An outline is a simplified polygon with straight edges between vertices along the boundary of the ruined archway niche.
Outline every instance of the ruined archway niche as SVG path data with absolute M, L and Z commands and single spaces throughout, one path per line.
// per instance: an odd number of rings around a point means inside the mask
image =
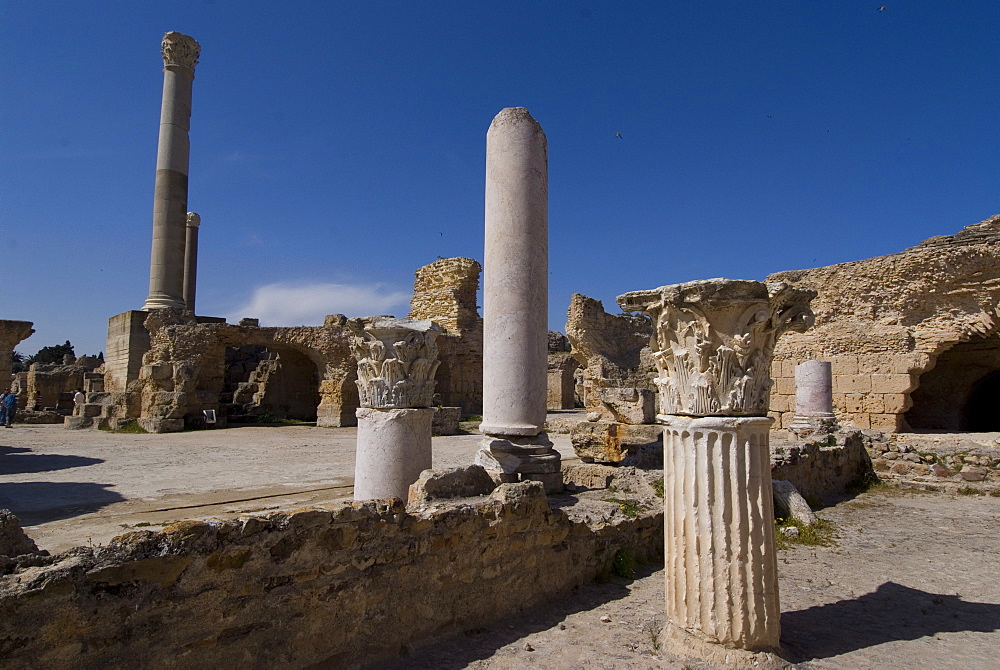
M 913 405 L 905 414 L 906 423 L 914 430 L 983 431 L 1000 430 L 1000 335 L 995 334 L 988 337 L 978 337 L 955 345 L 938 356 L 935 365 L 919 377 L 919 385 L 911 394 Z
M 958 393 L 968 394 L 972 384 L 990 371 L 987 366 L 968 379 L 948 361 L 949 356 L 960 356 L 972 350 L 954 343 L 972 343 L 992 337 L 1000 324 L 1000 215 L 966 227 L 955 234 L 931 238 L 900 253 L 825 267 L 771 274 L 767 281 L 783 281 L 819 292 L 812 304 L 817 323 L 811 331 L 789 335 L 778 344 L 772 366 L 771 416 L 776 419 L 775 427 L 788 428 L 794 419 L 795 365 L 807 360 L 829 361 L 832 367 L 834 412 L 840 426 L 895 431 L 906 429 L 912 415 L 919 425 L 949 425 L 951 430 L 960 430 L 964 400 L 954 399 Z M 948 409 L 914 408 L 922 396 L 933 405 L 944 391 L 934 390 L 938 374 L 942 385 L 951 384 L 953 403 Z M 934 368 L 943 366 L 935 376 Z
M 230 423 L 259 420 L 262 416 L 311 422 L 317 420 L 317 407 L 320 403 L 319 386 L 319 372 L 315 363 L 305 354 L 288 347 L 246 345 L 239 347 L 227 347 L 225 377 L 220 403 Z

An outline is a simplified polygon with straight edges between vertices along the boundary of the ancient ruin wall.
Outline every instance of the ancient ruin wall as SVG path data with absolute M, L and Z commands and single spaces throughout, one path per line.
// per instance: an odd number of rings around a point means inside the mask
M 452 500 L 406 510 L 400 503 L 370 502 L 227 521 L 179 522 L 160 532 L 136 531 L 115 539 L 108 547 L 81 547 L 0 577 L 0 659 L 5 668 L 86 668 L 326 667 L 349 668 L 398 656 L 409 645 L 436 635 L 461 631 L 557 597 L 609 570 L 616 551 L 628 545 L 639 557 L 653 558 L 662 549 L 662 512 L 645 512 L 632 520 L 619 512 L 575 516 L 550 508 L 538 482 L 502 485 L 489 496 Z
M 894 431 L 904 428 L 904 416 L 912 403 L 911 393 L 921 385 L 921 375 L 934 368 L 942 352 L 975 338 L 995 338 L 1000 317 L 1000 214 L 952 235 L 932 238 L 901 253 L 814 269 L 781 272 L 771 275 L 767 281 L 786 281 L 798 287 L 815 289 L 819 294 L 812 304 L 817 323 L 811 331 L 789 334 L 778 344 L 772 369 L 771 413 L 776 419 L 776 427 L 788 427 L 794 415 L 794 369 L 799 362 L 814 359 L 832 362 L 834 408 L 840 425 Z M 953 397 L 953 412 L 958 412 L 967 398 Z M 955 389 L 954 396 L 968 395 L 969 389 Z
M 464 415 L 478 414 L 482 411 L 483 321 L 478 310 L 477 295 L 482 267 L 476 260 L 459 257 L 439 260 L 415 270 L 416 279 L 409 318 L 436 321 L 445 331 L 437 340 L 440 364 L 436 376 L 436 392 L 444 406 L 462 406 Z
M 565 333 L 572 346 L 572 353 L 583 369 L 583 403 L 588 411 L 600 413 L 604 419 L 614 420 L 614 414 L 603 404 L 596 389 L 602 388 L 629 388 L 654 389 L 649 375 L 656 372 L 649 345 L 653 330 L 650 320 L 642 316 L 626 314 L 611 315 L 606 312 L 601 301 L 579 294 L 572 294 Z
M 31 321 L 0 320 L 0 390 L 6 391 L 10 389 L 12 369 L 12 355 L 16 346 L 23 340 L 28 338 L 34 332 Z

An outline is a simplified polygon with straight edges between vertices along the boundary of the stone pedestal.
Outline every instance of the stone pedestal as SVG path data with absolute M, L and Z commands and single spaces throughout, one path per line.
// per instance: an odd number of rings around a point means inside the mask
M 485 438 L 475 460 L 499 480 L 538 479 L 551 491 L 561 486 L 560 458 L 543 432 L 546 415 L 548 330 L 547 140 L 541 127 L 524 108 L 506 108 L 495 117 L 487 134 L 485 215 L 483 423 L 479 427 Z
M 354 500 L 394 498 L 407 499 L 409 486 L 416 481 L 421 472 L 432 465 L 432 425 L 434 410 L 430 408 L 434 390 L 434 375 L 438 367 L 436 339 L 441 330 L 435 322 L 383 317 L 352 319 L 347 323 L 353 333 L 352 350 L 358 362 L 358 386 L 361 407 L 356 412 L 358 423 Z
M 164 76 L 154 196 L 153 231 L 151 253 L 149 294 L 142 309 L 173 308 L 184 308 L 184 268 L 190 143 L 189 136 L 194 69 L 198 61 L 200 46 L 193 38 L 176 32 L 167 32 L 162 40 L 162 54 L 164 62 Z
M 810 360 L 800 363 L 795 370 L 795 416 L 788 429 L 799 435 L 806 435 L 818 431 L 833 431 L 837 428 L 835 415 L 833 411 L 832 384 L 832 370 L 830 362 Z
M 767 417 L 770 380 L 769 371 L 776 339 L 787 330 L 804 330 L 813 324 L 808 304 L 816 294 L 781 284 L 715 279 L 629 293 L 617 298 L 624 311 L 642 311 L 652 317 L 655 329 L 652 346 L 657 368 L 661 410 L 656 419 L 664 425 L 665 562 L 667 626 L 665 638 L 682 656 L 694 653 L 709 660 L 749 666 L 781 661 L 772 656 L 779 648 L 780 628 L 768 431 L 772 420 Z
M 355 411 L 358 420 L 354 500 L 386 499 L 394 497 L 406 500 L 409 486 L 418 479 L 422 471 L 432 467 L 432 423 L 434 410 L 430 408 L 388 409 L 360 407 Z
M 192 212 L 188 212 L 186 222 L 186 234 L 184 264 L 183 291 L 186 309 L 194 314 L 196 291 L 198 244 L 199 229 L 201 220 L 199 214 Z

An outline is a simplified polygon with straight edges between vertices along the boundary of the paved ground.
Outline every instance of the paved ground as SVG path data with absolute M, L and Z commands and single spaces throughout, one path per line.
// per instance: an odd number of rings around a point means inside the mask
M 783 639 L 802 670 L 881 668 L 1000 668 L 995 649 L 1000 643 L 1000 499 L 983 496 L 874 492 L 819 512 L 834 524 L 839 538 L 833 547 L 799 547 L 779 552 Z M 105 542 L 126 527 L 155 526 L 178 519 L 233 515 L 267 509 L 300 507 L 350 497 L 355 430 L 302 427 L 252 427 L 161 435 L 128 435 L 24 425 L 0 432 L 0 507 L 10 508 L 26 523 L 28 533 L 44 548 L 54 552 L 78 544 Z M 662 624 L 662 571 L 649 565 L 639 579 L 590 585 L 548 606 L 416 649 L 396 667 L 403 669 L 638 668 L 707 668 L 711 666 L 668 656 L 658 647 L 657 634 Z M 478 446 L 477 434 L 435 438 L 435 467 L 468 463 Z M 551 436 L 566 460 L 573 458 L 567 435 Z
M 0 507 L 13 510 L 37 545 L 54 553 L 77 545 L 105 543 L 128 527 L 163 524 L 182 519 L 234 516 L 263 510 L 303 507 L 352 497 L 356 428 L 319 428 L 307 426 L 247 427 L 165 434 L 120 434 L 94 430 L 67 430 L 59 425 L 22 425 L 0 430 Z M 470 464 L 482 438 L 476 434 L 433 437 L 434 468 Z M 550 437 L 566 461 L 576 460 L 567 435 L 551 433 Z

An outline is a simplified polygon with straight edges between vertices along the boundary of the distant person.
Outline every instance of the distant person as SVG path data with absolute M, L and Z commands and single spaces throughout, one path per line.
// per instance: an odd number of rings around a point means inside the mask
M 40 391 L 36 391 L 34 403 L 34 411 L 42 411 L 42 395 Z
M 82 407 L 86 400 L 85 394 L 83 393 L 82 389 L 77 388 L 73 397 L 74 407 L 74 414 L 81 415 Z
M 4 399 L 3 404 L 6 410 L 5 421 L 6 428 L 11 428 L 16 413 L 17 405 L 17 395 L 13 393 L 8 393 Z
M 0 391 L 0 425 L 6 425 L 6 405 L 5 401 L 6 399 L 7 393 L 3 391 Z

